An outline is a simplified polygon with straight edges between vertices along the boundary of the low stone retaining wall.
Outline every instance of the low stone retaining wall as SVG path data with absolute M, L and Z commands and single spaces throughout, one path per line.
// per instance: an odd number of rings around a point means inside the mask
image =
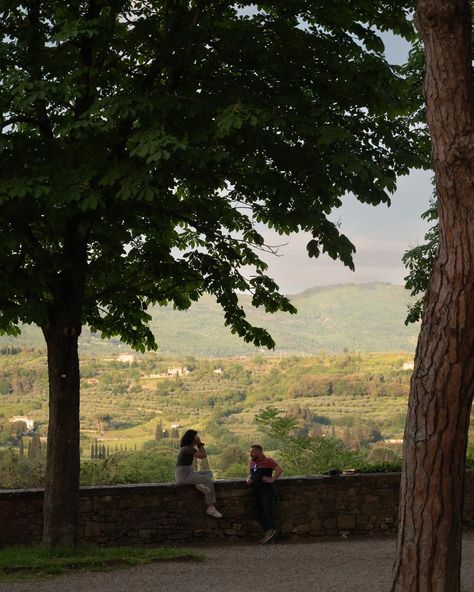
M 191 546 L 197 542 L 217 544 L 255 541 L 261 533 L 252 516 L 252 497 L 248 487 L 243 480 L 216 481 L 217 506 L 223 515 L 223 519 L 214 519 L 205 515 L 203 497 L 193 486 L 169 484 L 150 484 L 92 487 L 82 487 L 80 494 L 80 535 L 82 541 L 111 545 L 158 544 Z M 383 533 L 395 533 L 398 510 L 399 473 L 331 477 L 297 477 L 283 478 L 277 482 L 279 511 L 282 536 L 291 539 L 340 535 L 379 535 Z M 36 542 L 41 539 L 43 490 L 0 490 L 0 545 Z M 466 474 L 465 523 L 474 525 L 474 472 L 470 471 Z

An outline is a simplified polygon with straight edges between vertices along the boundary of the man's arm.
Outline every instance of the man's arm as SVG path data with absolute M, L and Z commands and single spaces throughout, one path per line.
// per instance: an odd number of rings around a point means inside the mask
M 249 486 L 250 485 L 253 483 L 252 470 L 252 466 L 250 463 L 249 468 L 249 473 L 247 477 L 246 482 Z
M 282 475 L 283 471 L 282 467 L 279 465 L 277 465 L 274 470 L 273 477 L 272 476 L 273 481 L 276 481 Z
M 278 479 L 281 475 L 283 471 L 283 470 L 280 465 L 276 464 L 276 465 L 273 470 L 273 476 L 271 477 L 264 477 L 263 476 L 262 481 L 266 483 L 272 483 Z

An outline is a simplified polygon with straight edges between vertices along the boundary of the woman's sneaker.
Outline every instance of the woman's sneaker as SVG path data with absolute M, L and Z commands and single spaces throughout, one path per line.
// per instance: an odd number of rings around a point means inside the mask
M 211 488 L 204 484 L 196 484 L 195 487 L 197 490 L 206 495 L 211 493 Z
M 208 507 L 206 511 L 207 514 L 215 518 L 222 518 L 222 514 L 214 507 Z

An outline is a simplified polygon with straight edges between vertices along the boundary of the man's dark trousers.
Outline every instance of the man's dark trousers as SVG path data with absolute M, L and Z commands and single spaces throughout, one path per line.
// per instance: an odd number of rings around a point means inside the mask
M 265 532 L 272 529 L 276 529 L 275 518 L 276 509 L 275 496 L 275 488 L 271 485 L 269 486 L 264 486 L 256 487 L 253 492 L 254 498 L 254 506 L 255 516 L 258 522 Z

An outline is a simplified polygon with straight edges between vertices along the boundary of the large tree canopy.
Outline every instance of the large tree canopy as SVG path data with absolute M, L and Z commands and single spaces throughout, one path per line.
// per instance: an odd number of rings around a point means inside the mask
M 423 151 L 409 122 L 414 102 L 402 74 L 386 62 L 378 31 L 390 29 L 409 38 L 413 31 L 407 19 L 412 2 L 362 1 L 211 2 L 204 0 L 95 0 L 64 2 L 58 0 L 0 1 L 1 142 L 0 165 L 0 330 L 15 334 L 21 323 L 34 323 L 42 327 L 48 347 L 50 386 L 50 417 L 45 512 L 45 542 L 74 542 L 78 476 L 79 392 L 77 337 L 84 322 L 105 336 L 117 335 L 137 349 L 154 348 L 156 340 L 147 327 L 149 305 L 171 302 L 184 309 L 206 292 L 216 295 L 231 329 L 254 344 L 274 345 L 266 330 L 250 326 L 238 301 L 238 291 L 251 291 L 254 305 L 270 311 L 294 309 L 267 274 L 259 249 L 266 249 L 258 224 L 264 224 L 283 234 L 309 230 L 308 255 L 317 257 L 322 251 L 352 267 L 353 245 L 327 217 L 348 191 L 366 203 L 388 202 L 397 177 L 422 161 Z
M 410 106 L 403 98 L 403 82 L 382 58 L 383 44 L 367 22 L 409 34 L 402 7 L 384 3 L 305 2 L 261 3 L 259 13 L 247 16 L 226 2 L 106 2 L 92 0 L 88 2 L 2 2 L 1 101 L 3 123 L 0 184 L 2 238 L 1 327 L 8 330 L 23 321 L 45 326 L 60 274 L 71 266 L 72 248 L 81 251 L 81 272 L 85 285 L 81 320 L 107 335 L 118 334 L 133 346 L 154 346 L 146 325 L 148 303 L 170 300 L 185 308 L 204 291 L 216 292 L 232 327 L 251 340 L 272 344 L 268 337 L 246 324 L 232 294 L 236 290 L 253 290 L 255 305 L 289 309 L 288 303 L 277 295 L 251 245 L 263 243 L 253 223 L 262 222 L 285 234 L 304 229 L 314 234 L 307 251 L 314 257 L 322 250 L 352 266 L 352 246 L 326 217 L 347 191 L 368 203 L 387 202 L 397 176 L 420 162 L 406 119 Z M 257 272 L 248 280 L 237 270 L 242 264 L 255 266 Z

